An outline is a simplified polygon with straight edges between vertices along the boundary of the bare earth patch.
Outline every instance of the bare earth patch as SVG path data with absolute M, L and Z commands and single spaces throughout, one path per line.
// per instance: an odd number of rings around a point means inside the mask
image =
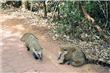
M 77 68 L 78 67 L 73 67 L 69 65 L 60 65 L 57 63 L 57 59 L 59 47 L 60 44 L 58 42 L 54 41 L 50 38 L 48 37 L 46 33 L 50 30 L 45 26 L 42 27 L 40 23 L 42 22 L 39 22 L 35 24 L 37 25 L 32 25 L 27 21 L 28 19 L 19 15 L 20 16 L 16 16 L 16 14 L 12 15 L 8 15 L 6 14 L 0 13 L 0 46 L 0 73 L 109 73 L 106 69 L 98 65 L 90 65 L 90 64 L 82 66 Z M 39 41 L 41 45 L 44 49 L 43 53 L 44 53 L 43 61 L 41 63 L 39 60 L 35 60 L 30 52 L 27 51 L 26 48 L 20 40 L 20 37 L 26 32 L 31 32 L 35 34 L 39 39 Z

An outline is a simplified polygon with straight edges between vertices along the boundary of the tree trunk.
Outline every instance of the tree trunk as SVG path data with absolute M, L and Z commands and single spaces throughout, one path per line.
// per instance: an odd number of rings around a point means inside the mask
M 32 11 L 33 6 L 33 2 L 31 0 L 30 10 Z
M 47 10 L 45 1 L 43 1 L 44 5 L 44 17 L 47 18 Z
M 26 6 L 27 0 L 22 0 L 22 11 L 25 11 L 26 10 Z

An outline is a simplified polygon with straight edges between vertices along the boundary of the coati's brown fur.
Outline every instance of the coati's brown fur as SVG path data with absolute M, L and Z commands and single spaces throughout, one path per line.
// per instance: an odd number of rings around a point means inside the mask
M 68 63 L 72 65 L 73 66 L 77 66 L 75 67 L 82 66 L 84 64 L 89 64 L 87 63 L 92 64 L 97 64 L 108 67 L 110 68 L 110 64 L 108 64 L 104 62 L 97 60 L 87 59 L 85 55 L 82 50 L 77 47 L 78 48 L 74 47 L 74 45 L 65 45 L 60 47 L 60 52 L 58 58 L 59 63 L 61 64 Z
M 61 46 L 60 51 L 60 53 L 58 59 L 59 63 L 62 64 L 66 62 L 72 65 L 72 66 L 76 66 L 77 67 L 82 65 L 86 63 L 84 62 L 86 62 L 84 53 L 80 50 L 82 49 L 76 48 L 75 47 L 68 45 L 70 46 Z

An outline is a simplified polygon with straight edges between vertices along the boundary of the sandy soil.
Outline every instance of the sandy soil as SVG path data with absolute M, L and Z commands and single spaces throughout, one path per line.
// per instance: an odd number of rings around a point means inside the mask
M 87 64 L 83 66 L 79 67 L 75 67 L 68 65 L 61 65 L 57 63 L 57 59 L 59 47 L 60 44 L 56 41 L 53 41 L 50 37 L 49 39 L 48 34 L 46 34 L 49 30 L 48 31 L 47 27 L 39 27 L 40 24 L 32 25 L 28 23 L 27 22 L 28 19 L 24 17 L 24 18 L 20 16 L 14 16 L 6 14 L 0 13 L 0 46 L 0 73 L 109 73 L 106 69 L 98 65 L 95 65 Z M 20 41 L 20 37 L 27 32 L 31 32 L 36 35 L 39 39 L 39 41 L 42 47 L 44 48 L 43 52 L 44 58 L 43 56 L 43 61 L 41 61 L 34 59 L 31 53 L 27 51 L 25 46 L 24 46 L 23 42 Z

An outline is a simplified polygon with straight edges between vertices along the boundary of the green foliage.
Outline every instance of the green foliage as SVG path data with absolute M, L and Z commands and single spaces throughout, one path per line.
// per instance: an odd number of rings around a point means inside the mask
M 85 33 L 90 37 L 88 38 L 93 39 L 91 38 L 94 34 L 95 35 L 99 36 L 98 32 L 95 29 L 93 25 L 91 25 L 91 23 L 87 21 L 82 21 L 84 20 L 84 16 L 82 16 L 81 10 L 78 10 L 81 8 L 78 8 L 79 6 L 77 2 L 78 1 L 66 1 L 61 3 L 60 4 L 60 8 L 59 6 L 60 10 L 59 8 L 60 12 L 60 19 L 59 19 L 55 22 L 58 22 L 57 29 L 56 28 L 57 33 L 63 34 L 64 35 L 68 35 L 71 39 L 76 38 L 80 38 L 80 35 L 83 33 Z M 104 1 L 105 2 L 101 1 L 86 1 L 84 2 L 80 2 L 83 7 L 84 5 L 84 7 L 90 15 L 91 16 L 94 18 L 97 24 L 98 25 L 103 29 L 107 31 L 107 33 L 110 33 L 110 18 L 109 20 L 110 13 L 109 15 L 110 8 L 107 8 L 107 6 L 110 7 L 110 2 Z
M 61 5 L 60 8 L 60 13 L 63 14 L 63 17 L 69 20 L 66 21 L 69 23 L 69 22 L 80 21 L 82 20 L 80 12 L 76 6 L 75 7 L 75 2 L 73 1 L 65 1 L 67 2 L 63 2 L 65 3 Z
M 81 22 L 83 18 L 80 12 L 80 9 L 79 11 L 77 4 L 76 6 L 76 2 L 72 1 L 66 1 L 62 3 L 61 2 L 59 9 L 60 7 L 59 11 L 60 9 L 60 19 L 57 20 L 58 24 L 59 22 L 57 29 L 55 30 L 59 33 L 63 33 L 62 34 L 73 36 L 75 37 L 82 31 L 80 29 L 78 30 L 77 31 L 75 27 L 79 25 L 78 21 L 79 22 Z
M 94 19 L 95 17 L 96 22 L 99 23 L 102 28 L 105 29 L 110 33 L 110 2 L 108 1 L 96 1 L 92 2 L 94 1 L 90 1 L 85 4 L 86 9 L 90 14 Z

